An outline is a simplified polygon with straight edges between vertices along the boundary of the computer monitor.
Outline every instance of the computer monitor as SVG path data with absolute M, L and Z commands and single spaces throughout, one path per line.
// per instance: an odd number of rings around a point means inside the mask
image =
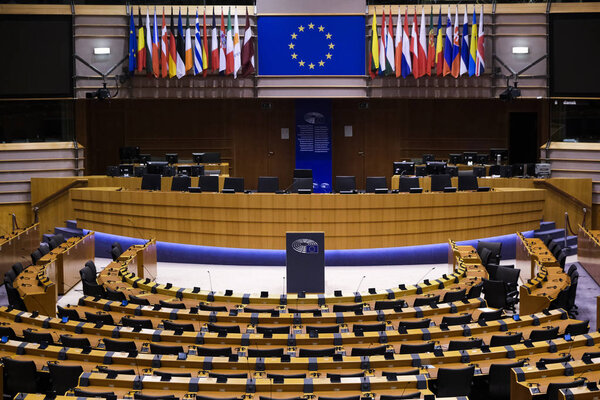
M 477 154 L 477 156 L 476 163 L 482 165 L 488 164 L 489 162 L 489 155 L 487 154 Z
M 427 175 L 438 175 L 445 174 L 447 165 L 446 162 L 438 161 L 428 161 L 426 164 L 426 169 Z
M 463 160 L 464 164 L 471 165 L 472 165 L 476 162 L 477 158 L 477 153 L 475 152 L 463 152 Z
M 312 193 L 313 187 L 313 181 L 312 177 L 304 177 L 296 178 L 296 176 L 293 180 L 293 183 L 289 191 L 292 193 L 299 193 L 299 190 L 303 190 L 306 191 L 310 190 Z
M 453 154 L 449 154 L 449 159 L 448 163 L 452 165 L 457 165 L 462 163 L 462 154 L 454 153 Z
M 203 155 L 205 153 L 192 153 L 192 158 L 194 163 L 198 164 L 202 163 Z
M 393 175 L 399 175 L 403 176 L 408 175 L 414 175 L 415 171 L 415 163 L 413 162 L 408 162 L 402 161 L 404 162 L 393 162 Z
M 512 167 L 512 176 L 515 177 L 521 177 L 525 175 L 525 164 L 521 164 L 523 163 L 519 164 L 513 164 Z
M 135 162 L 134 161 L 139 157 L 140 152 L 140 148 L 136 146 L 125 146 L 119 148 L 119 154 L 120 160 L 122 164 Z
M 425 164 L 429 161 L 435 161 L 435 156 L 432 154 L 423 154 L 422 157 L 422 163 Z
M 149 174 L 156 174 L 165 175 L 166 167 L 168 166 L 168 162 L 164 161 L 153 161 L 147 163 L 147 167 L 146 172 Z
M 179 163 L 178 162 L 178 153 L 166 153 L 165 155 L 165 159 L 170 165 Z
M 293 178 L 311 178 L 312 180 L 313 176 L 312 169 L 295 169 L 294 172 Z
M 192 165 L 191 168 L 191 175 L 189 176 L 195 177 L 204 175 L 204 166 L 198 165 Z
M 218 192 L 219 180 L 218 176 L 200 176 L 199 179 L 199 185 L 203 193 L 204 192 Z
M 203 152 L 199 153 L 192 153 L 193 162 L 198 164 L 203 163 L 212 164 L 216 164 L 221 163 L 221 154 L 218 152 Z
M 128 177 L 132 177 L 134 174 L 134 165 L 132 164 L 120 164 L 119 167 L 119 175 L 121 176 Z
M 115 177 L 119 175 L 119 167 L 117 166 L 107 166 L 106 175 L 110 177 Z
M 192 166 L 190 165 L 184 165 L 182 166 L 177 166 L 177 175 L 181 175 L 192 176 Z
M 224 182 L 223 190 L 227 189 L 231 189 L 235 192 L 244 192 L 244 178 L 242 177 L 225 177 Z
M 139 154 L 138 158 L 138 162 L 142 164 L 147 164 L 150 160 L 151 162 L 151 155 L 149 154 Z
M 491 148 L 490 151 L 490 160 L 492 164 L 496 164 L 498 159 L 498 155 L 500 155 L 500 163 L 504 163 L 508 161 L 508 155 L 509 157 L 508 149 L 504 148 Z
M 355 176 L 336 176 L 335 181 L 335 192 L 339 193 L 340 192 L 346 192 L 355 191 L 356 189 L 356 180 Z

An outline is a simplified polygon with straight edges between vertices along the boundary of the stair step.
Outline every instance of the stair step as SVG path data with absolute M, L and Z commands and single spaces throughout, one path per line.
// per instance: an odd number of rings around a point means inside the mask
M 77 221 L 75 220 L 67 220 L 66 223 L 66 227 L 72 229 L 78 229 L 77 226 Z
M 535 231 L 534 232 L 534 238 L 538 238 L 543 239 L 548 236 L 549 236 L 553 239 L 564 237 L 564 229 L 549 229 L 551 230 L 546 230 L 541 232 Z
M 540 228 L 536 230 L 535 231 L 535 232 L 539 232 L 549 230 L 555 229 L 556 228 L 555 223 L 554 221 L 544 221 L 540 222 Z

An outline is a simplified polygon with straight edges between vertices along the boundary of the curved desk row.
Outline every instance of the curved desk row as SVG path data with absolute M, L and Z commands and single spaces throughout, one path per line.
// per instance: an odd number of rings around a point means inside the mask
M 543 212 L 545 191 L 539 189 L 499 188 L 490 192 L 370 194 L 341 195 L 337 194 L 268 194 L 262 193 L 244 194 L 157 192 L 126 190 L 114 187 L 71 188 L 70 195 L 75 217 L 81 227 L 118 235 L 154 237 L 159 241 L 242 248 L 280 249 L 285 247 L 285 232 L 290 231 L 325 231 L 326 249 L 346 249 L 392 247 L 446 242 L 449 237 L 460 240 L 497 236 L 537 228 Z
M 4 274 L 9 271 L 14 263 L 20 262 L 24 265 L 31 264 L 30 254 L 39 246 L 40 238 L 39 224 L 35 223 L 29 227 L 12 232 L 8 235 L 0 237 L 0 284 L 4 282 Z

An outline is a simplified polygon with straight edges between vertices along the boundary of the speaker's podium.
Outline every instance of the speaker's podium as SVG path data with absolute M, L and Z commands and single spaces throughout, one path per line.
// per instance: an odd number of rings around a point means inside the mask
M 303 292 L 312 293 L 324 293 L 324 269 L 325 263 L 324 250 L 324 232 L 286 232 L 286 259 L 287 293 L 299 293 Z

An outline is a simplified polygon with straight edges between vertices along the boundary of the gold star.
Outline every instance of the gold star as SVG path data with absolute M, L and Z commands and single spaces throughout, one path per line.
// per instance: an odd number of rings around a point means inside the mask
M 331 59 L 332 55 L 329 53 L 326 54 L 327 59 Z
M 297 55 L 298 54 L 294 53 L 290 56 L 294 59 L 297 59 Z
M 323 32 L 324 31 L 324 27 L 322 25 L 318 27 L 319 32 Z
M 332 43 L 330 43 L 329 46 L 330 49 L 333 49 L 334 48 L 334 44 Z
M 299 32 L 303 32 L 305 28 L 301 25 L 298 27 Z
M 292 33 L 291 35 L 292 39 L 296 39 L 297 38 L 297 34 L 296 33 Z
M 304 66 L 305 63 L 302 59 L 301 61 L 300 59 L 299 64 L 301 67 Z
M 291 43 L 287 46 L 289 46 L 289 49 L 294 49 L 295 45 L 294 43 Z
M 319 64 L 319 66 L 323 67 L 325 63 L 324 61 L 320 60 L 318 64 Z
M 333 36 L 329 33 L 326 34 L 326 39 L 331 39 L 331 36 Z
M 309 69 L 314 69 L 315 65 L 316 64 L 310 63 L 309 65 Z
M 313 23 L 309 23 L 308 27 L 310 28 L 308 29 L 313 29 L 314 28 L 314 24 Z

